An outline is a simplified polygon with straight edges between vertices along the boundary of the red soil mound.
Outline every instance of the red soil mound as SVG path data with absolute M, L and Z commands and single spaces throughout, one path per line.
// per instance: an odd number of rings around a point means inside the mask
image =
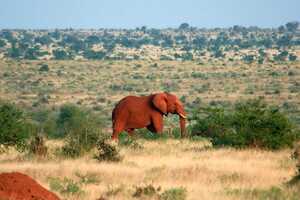
M 59 198 L 54 194 L 50 192 L 44 188 L 34 180 L 28 176 L 17 172 L 13 172 L 15 173 L 4 173 L 0 174 L 0 200 L 59 200 Z

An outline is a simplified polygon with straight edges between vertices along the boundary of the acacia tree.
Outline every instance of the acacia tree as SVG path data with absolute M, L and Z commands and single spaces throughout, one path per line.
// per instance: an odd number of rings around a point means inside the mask
M 5 46 L 6 44 L 6 42 L 5 41 L 0 39 L 0 48 Z
M 299 22 L 295 21 L 293 22 L 288 22 L 286 25 L 287 30 L 291 32 L 295 32 L 298 28 L 299 26 Z
M 69 57 L 66 51 L 61 49 L 56 49 L 58 50 L 53 50 L 53 54 L 55 59 L 60 60 L 65 60 L 69 58 Z
M 179 29 L 183 29 L 184 30 L 189 28 L 190 27 L 188 23 L 182 23 L 179 27 Z

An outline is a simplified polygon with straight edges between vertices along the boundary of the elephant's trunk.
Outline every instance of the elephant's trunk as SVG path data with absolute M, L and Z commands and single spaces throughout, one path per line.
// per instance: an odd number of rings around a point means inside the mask
M 187 116 L 185 111 L 184 108 L 183 104 L 178 100 L 176 103 L 177 107 L 176 108 L 176 113 L 179 115 L 180 119 L 179 118 L 181 133 L 181 137 L 185 137 L 186 135 L 186 129 L 185 124 L 186 126 L 186 120 Z
M 180 121 L 181 135 L 182 138 L 186 136 L 186 126 L 185 128 L 186 120 L 185 121 L 186 116 L 185 118 L 180 115 L 180 120 L 179 118 Z

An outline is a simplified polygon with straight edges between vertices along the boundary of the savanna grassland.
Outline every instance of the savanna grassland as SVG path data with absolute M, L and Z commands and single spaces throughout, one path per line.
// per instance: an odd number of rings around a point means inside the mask
M 60 140 L 46 139 L 47 155 L 41 158 L 18 152 L 12 149 L 0 154 L 0 172 L 17 171 L 27 174 L 60 195 L 62 199 L 91 200 L 102 199 L 179 199 L 299 199 L 299 190 L 293 187 L 289 188 L 285 185 L 296 174 L 296 162 L 291 158 L 292 148 L 273 151 L 254 148 L 237 149 L 231 148 L 214 148 L 208 139 L 165 139 L 147 140 L 139 138 L 131 145 L 118 146 L 122 159 L 118 162 L 98 161 L 94 159 L 95 149 L 78 158 L 73 159 L 57 156 L 58 150 L 62 148 L 64 142 Z M 116 102 L 126 95 L 144 95 L 161 91 L 169 91 L 177 95 L 184 103 L 190 118 L 193 109 L 203 105 L 214 105 L 219 104 L 225 107 L 242 100 L 259 98 L 273 105 L 277 105 L 296 125 L 300 123 L 300 65 L 299 61 L 289 62 L 272 62 L 263 64 L 236 62 L 213 61 L 204 63 L 199 61 L 73 61 L 56 61 L 0 60 L 0 100 L 13 102 L 25 109 L 36 110 L 43 108 L 54 109 L 59 106 L 70 103 L 89 108 L 98 115 L 103 117 L 105 134 L 110 134 L 111 120 L 111 111 Z M 169 118 L 166 129 L 178 126 L 176 119 Z
M 206 63 L 191 61 L 182 62 L 174 61 L 18 61 L 8 60 L 0 62 L 0 99 L 15 102 L 26 107 L 51 107 L 68 103 L 72 103 L 92 108 L 96 111 L 103 113 L 106 119 L 110 119 L 112 107 L 123 97 L 127 95 L 145 95 L 161 91 L 170 91 L 181 98 L 188 110 L 203 104 L 220 104 L 226 107 L 234 102 L 246 99 L 260 98 L 272 104 L 280 106 L 293 118 L 299 123 L 300 89 L 300 62 L 289 62 L 258 64 L 245 64 L 241 62 L 225 62 L 217 61 Z
M 51 147 L 47 158 L 39 159 L 25 156 L 14 151 L 0 155 L 0 172 L 17 171 L 27 174 L 40 182 L 45 187 L 55 191 L 61 191 L 60 195 L 65 199 L 84 199 L 88 200 L 103 199 L 157 199 L 162 193 L 169 194 L 166 199 L 199 199 L 299 199 L 299 191 L 294 188 L 286 188 L 285 184 L 295 175 L 295 162 L 290 158 L 291 150 L 285 150 L 275 152 L 252 149 L 239 150 L 229 149 L 213 149 L 207 141 L 197 141 L 169 139 L 165 140 L 149 141 L 139 140 L 139 144 L 143 148 L 122 147 L 120 153 L 123 158 L 121 162 L 114 163 L 108 162 L 97 162 L 91 153 L 77 159 L 59 159 L 54 156 L 54 149 L 60 145 L 60 141 L 48 141 L 47 146 Z M 57 189 L 57 183 L 67 180 L 63 190 Z M 149 187 L 148 192 L 138 193 L 138 187 Z M 177 191 L 177 195 L 171 194 L 165 191 Z

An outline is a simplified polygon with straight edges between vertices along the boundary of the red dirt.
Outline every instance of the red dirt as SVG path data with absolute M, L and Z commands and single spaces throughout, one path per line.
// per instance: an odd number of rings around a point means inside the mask
M 59 198 L 53 193 L 49 191 L 44 188 L 34 180 L 28 176 L 17 172 L 12 172 L 14 173 L 4 173 L 0 174 L 0 200 L 59 200 Z

